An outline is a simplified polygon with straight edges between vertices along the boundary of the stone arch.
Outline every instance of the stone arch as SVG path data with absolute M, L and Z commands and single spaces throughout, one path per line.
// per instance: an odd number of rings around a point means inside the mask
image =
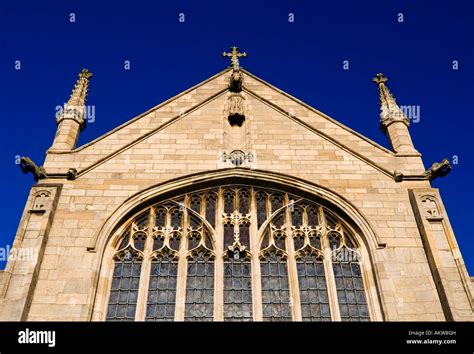
M 126 225 L 145 208 L 171 196 L 185 193 L 202 188 L 224 184 L 238 183 L 269 187 L 284 187 L 288 192 L 297 191 L 299 195 L 303 193 L 335 211 L 343 217 L 355 231 L 356 241 L 361 246 L 361 256 L 368 260 L 365 267 L 370 279 L 367 285 L 374 320 L 380 320 L 384 319 L 379 283 L 373 260 L 373 254 L 376 249 L 385 247 L 370 224 L 361 212 L 349 201 L 333 191 L 313 183 L 294 177 L 278 173 L 242 168 L 231 168 L 209 172 L 199 173 L 185 176 L 152 186 L 135 194 L 122 203 L 106 220 L 88 248 L 88 252 L 98 252 L 95 265 L 98 270 L 95 285 L 91 290 L 91 295 L 94 299 L 90 314 L 91 319 L 100 319 L 103 314 L 96 309 L 103 308 L 100 303 L 104 301 L 99 295 L 107 293 L 105 289 L 101 288 L 101 278 L 108 267 L 111 259 L 112 251 Z M 207 226 L 207 221 L 203 219 Z

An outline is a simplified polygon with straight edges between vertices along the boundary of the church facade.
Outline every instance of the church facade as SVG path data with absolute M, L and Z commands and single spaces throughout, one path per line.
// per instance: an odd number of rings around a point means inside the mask
M 239 58 L 247 55 L 234 48 L 228 55 L 232 66 L 81 147 L 75 147 L 79 134 L 86 126 L 86 98 L 91 74 L 83 69 L 64 110 L 57 118 L 57 133 L 41 167 L 28 158 L 22 158 L 20 168 L 37 179 L 29 194 L 12 249 L 17 252 L 31 249 L 33 256 L 11 259 L 0 275 L 0 321 L 373 321 L 473 321 L 473 279 L 469 277 L 438 189 L 432 188 L 430 182 L 449 173 L 449 161 L 434 164 L 427 170 L 409 135 L 409 122 L 387 87 L 387 78 L 380 73 L 374 78 L 381 105 L 380 125 L 393 148 L 387 149 L 239 67 Z

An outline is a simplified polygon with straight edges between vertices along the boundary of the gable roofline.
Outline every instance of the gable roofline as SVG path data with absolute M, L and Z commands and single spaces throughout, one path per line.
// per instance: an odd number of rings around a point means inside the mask
M 311 111 L 321 116 L 326 119 L 332 123 L 353 134 L 370 144 L 386 153 L 387 153 L 393 156 L 421 156 L 421 154 L 398 154 L 388 149 L 376 142 L 352 129 L 313 107 L 297 98 L 278 88 L 242 68 L 241 69 L 242 71 L 254 79 L 269 87 L 293 101 Z
M 77 152 L 82 150 L 90 146 L 112 134 L 131 124 L 150 113 L 168 104 L 186 94 L 202 86 L 218 77 L 223 74 L 231 70 L 232 70 L 231 66 L 221 71 L 205 80 L 178 94 L 164 101 L 142 113 L 112 129 L 100 136 L 72 150 L 68 151 L 47 151 L 47 154 L 68 154 Z

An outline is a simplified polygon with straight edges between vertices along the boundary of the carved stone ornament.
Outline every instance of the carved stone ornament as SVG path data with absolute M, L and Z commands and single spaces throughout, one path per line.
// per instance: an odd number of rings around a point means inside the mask
M 242 91 L 244 77 L 241 71 L 239 70 L 234 69 L 230 77 L 229 78 L 229 89 L 231 92 L 238 93 Z
M 44 167 L 38 166 L 28 157 L 21 157 L 19 165 L 22 171 L 22 172 L 26 174 L 30 172 L 33 174 L 35 181 L 37 181 L 40 179 L 46 178 L 46 173 Z
M 51 193 L 49 191 L 43 190 L 38 192 L 37 192 L 34 197 L 33 205 L 31 210 L 36 212 L 45 211 L 48 207 L 50 197 Z
M 430 196 L 422 196 L 421 199 L 422 204 L 425 216 L 428 219 L 437 218 L 441 218 L 441 215 L 439 211 L 437 203 L 434 197 Z
M 452 168 L 450 164 L 448 159 L 444 159 L 441 163 L 436 162 L 432 164 L 432 165 L 424 174 L 428 177 L 430 181 L 438 177 L 443 177 L 447 175 L 451 170 Z
M 237 93 L 232 93 L 228 98 L 224 106 L 224 116 L 229 118 L 229 122 L 231 119 L 231 117 L 239 116 L 245 118 L 247 112 L 246 111 L 245 99 L 241 94 Z
M 224 152 L 222 155 L 222 162 L 226 162 L 230 161 L 233 165 L 237 167 L 242 166 L 245 162 L 252 163 L 254 159 L 254 158 L 253 154 L 249 152 L 250 153 L 244 153 L 243 151 L 239 150 L 234 150 L 229 154 Z

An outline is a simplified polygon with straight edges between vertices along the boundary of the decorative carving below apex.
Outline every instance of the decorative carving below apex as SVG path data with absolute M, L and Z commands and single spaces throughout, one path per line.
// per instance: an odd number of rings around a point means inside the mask
M 28 157 L 21 157 L 20 162 L 20 167 L 23 173 L 27 174 L 26 173 L 30 172 L 33 174 L 35 181 L 38 181 L 39 179 L 43 179 L 47 177 L 44 167 L 38 166 Z
M 243 73 L 239 70 L 233 69 L 233 71 L 230 77 L 229 78 L 229 89 L 231 92 L 238 93 L 242 91 L 243 85 L 244 77 Z
M 250 163 L 254 162 L 254 156 L 251 152 L 247 153 L 242 152 L 244 151 L 239 150 L 235 150 L 228 154 L 224 152 L 222 155 L 222 161 L 224 162 L 228 162 L 230 161 L 233 165 L 237 167 L 241 166 L 246 162 Z
M 241 94 L 237 93 L 233 93 L 228 97 L 227 101 L 224 106 L 224 116 L 228 118 L 231 125 L 235 125 L 242 126 L 244 120 L 247 112 L 247 109 L 245 103 L 245 98 Z

